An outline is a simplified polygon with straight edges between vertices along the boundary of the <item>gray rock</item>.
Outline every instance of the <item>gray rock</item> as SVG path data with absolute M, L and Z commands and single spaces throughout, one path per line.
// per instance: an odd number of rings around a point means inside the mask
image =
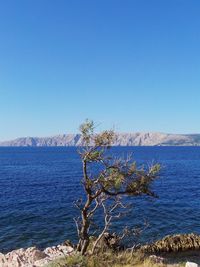
M 4 254 L 0 253 L 0 267 L 41 267 L 50 262 L 60 257 L 66 256 L 70 255 L 74 251 L 72 247 L 63 245 L 60 245 L 56 246 L 47 248 L 43 251 L 38 250 L 36 247 L 32 247 L 25 249 L 21 248 L 16 250 L 14 250 L 6 254 Z

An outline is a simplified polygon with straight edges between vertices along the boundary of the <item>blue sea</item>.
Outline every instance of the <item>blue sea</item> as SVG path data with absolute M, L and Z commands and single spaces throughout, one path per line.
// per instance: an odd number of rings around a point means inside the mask
M 20 147 L 22 148 L 0 147 L 0 251 L 3 252 L 22 247 L 26 247 L 35 245 L 42 248 L 48 246 L 55 245 L 60 243 L 67 239 L 76 240 L 76 230 L 72 218 L 78 214 L 73 202 L 84 193 L 80 184 L 81 178 L 81 163 L 76 148 L 68 147 L 50 147 L 46 148 Z M 140 226 L 146 221 L 148 222 L 148 227 L 142 234 L 142 242 L 150 242 L 169 234 L 195 232 L 200 234 L 200 147 L 113 147 L 111 153 L 116 156 L 123 156 L 129 153 L 133 153 L 134 159 L 140 164 L 145 163 L 158 162 L 162 164 L 162 169 L 160 177 L 153 185 L 154 190 L 158 195 L 159 199 L 149 199 L 139 198 L 131 199 L 132 207 L 130 212 L 127 218 L 123 218 L 114 225 L 115 229 L 119 230 L 127 224 L 131 227 Z

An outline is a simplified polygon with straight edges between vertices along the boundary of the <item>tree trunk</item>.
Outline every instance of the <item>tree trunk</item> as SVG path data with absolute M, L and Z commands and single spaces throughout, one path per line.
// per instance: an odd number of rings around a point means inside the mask
M 82 226 L 80 232 L 80 237 L 77 248 L 77 251 L 81 252 L 82 255 L 84 255 L 87 250 L 89 243 L 89 236 L 88 232 L 90 224 L 89 225 L 89 220 L 87 216 L 87 212 L 91 204 L 93 199 L 92 198 L 89 194 L 88 197 L 88 198 L 83 209 L 82 210 Z

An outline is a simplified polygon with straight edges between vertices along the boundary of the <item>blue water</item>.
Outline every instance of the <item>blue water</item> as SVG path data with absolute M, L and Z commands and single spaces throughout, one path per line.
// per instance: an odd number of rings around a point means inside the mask
M 80 184 L 81 176 L 81 167 L 80 160 L 75 148 L 55 148 L 0 148 L 0 251 L 7 251 L 21 247 L 35 246 L 44 247 L 57 244 L 67 239 L 76 240 L 76 231 L 74 226 L 73 219 L 77 212 L 72 203 L 82 194 L 82 189 Z M 159 195 L 159 199 L 154 200 L 138 199 L 133 199 L 132 203 L 134 207 L 128 217 L 117 223 L 117 230 L 127 224 L 131 227 L 143 224 L 144 220 L 148 221 L 149 226 L 143 234 L 142 239 L 149 242 L 169 234 L 178 233 L 196 232 L 200 234 L 200 147 L 118 147 L 111 150 L 114 155 L 124 155 L 133 151 L 135 160 L 140 163 L 156 161 L 163 165 L 160 179 L 154 184 L 154 190 Z

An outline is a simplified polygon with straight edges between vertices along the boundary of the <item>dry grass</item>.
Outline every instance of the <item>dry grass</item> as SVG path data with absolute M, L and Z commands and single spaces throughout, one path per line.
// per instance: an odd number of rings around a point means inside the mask
M 90 256 L 83 256 L 76 254 L 76 255 L 65 257 L 67 258 L 62 258 L 44 267 L 123 267 L 134 267 L 132 266 L 139 267 L 161 267 L 165 266 L 161 264 L 156 264 L 149 258 L 145 258 L 144 254 L 137 252 L 134 253 L 126 252 L 113 253 L 112 251 L 108 251 L 98 255 Z
M 58 260 L 44 267 L 134 267 L 156 267 L 185 266 L 185 261 L 191 261 L 196 263 L 200 265 L 200 236 L 193 234 L 185 234 L 183 235 L 178 235 L 168 236 L 152 244 L 143 247 L 139 250 L 133 253 L 127 251 L 113 252 L 113 250 L 105 249 L 105 248 L 100 251 L 98 255 L 88 256 L 82 256 L 78 254 L 64 258 Z M 164 258 L 164 263 L 155 262 L 148 255 L 156 254 Z

